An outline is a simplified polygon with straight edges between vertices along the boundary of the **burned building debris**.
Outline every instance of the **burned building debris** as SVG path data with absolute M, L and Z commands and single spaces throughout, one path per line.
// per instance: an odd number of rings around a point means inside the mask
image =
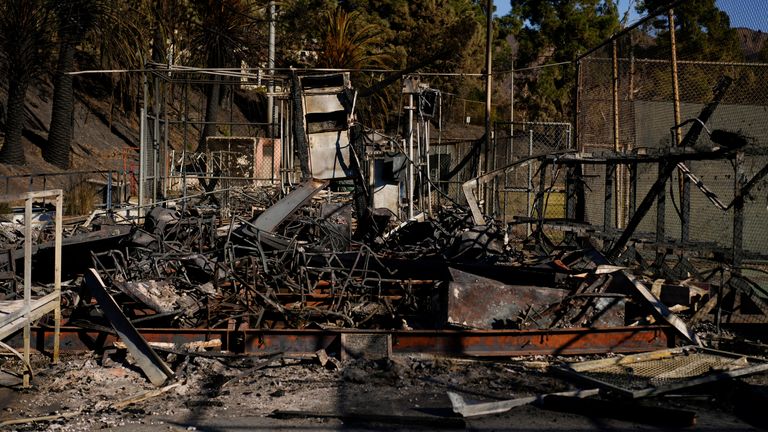
M 276 92 L 283 117 L 275 130 L 206 138 L 205 153 L 169 148 L 168 141 L 181 135 L 161 109 L 143 119 L 138 202 L 112 204 L 72 223 L 61 223 L 61 201 L 55 210 L 33 200 L 50 196 L 46 191 L 25 196 L 25 219 L 0 222 L 0 334 L 16 357 L 0 365 L 3 380 L 28 385 L 38 367 L 28 354 L 33 346 L 58 360 L 59 350 L 94 352 L 84 369 L 107 369 L 103 382 L 147 388 L 57 414 L 29 417 L 29 421 L 48 422 L 87 414 L 124 413 L 152 399 L 183 395 L 188 410 L 225 402 L 230 391 L 274 399 L 301 392 L 301 383 L 283 383 L 288 373 L 338 387 L 377 386 L 420 392 L 426 375 L 439 378 L 439 399 L 420 415 L 332 409 L 317 400 L 307 410 L 295 401 L 272 410 L 270 419 L 316 419 L 459 428 L 478 418 L 534 408 L 674 427 L 692 426 L 700 415 L 687 407 L 658 407 L 647 401 L 704 384 L 747 386 L 768 368 L 762 333 L 768 321 L 765 239 L 744 242 L 744 229 L 765 234 L 764 210 L 744 207 L 765 186 L 768 167 L 765 136 L 749 136 L 715 122 L 735 83 L 721 75 L 687 121 L 674 125 L 675 144 L 628 149 L 597 149 L 573 144 L 570 124 L 556 124 L 535 143 L 532 124 L 499 123 L 494 133 L 448 145 L 430 134 L 441 134 L 441 93 L 418 74 L 402 76 L 403 134 L 391 136 L 367 126 L 356 117 L 357 92 L 349 72 L 289 71 Z M 157 104 L 165 103 L 165 86 L 181 83 L 180 76 L 201 72 L 156 65 L 150 70 Z M 716 210 L 728 220 L 726 239 L 692 238 L 690 228 L 705 226 L 704 217 Z M 63 391 L 80 376 L 76 369 L 59 366 L 66 378 L 56 378 L 44 388 Z M 709 182 L 707 165 L 728 178 L 730 189 Z M 455 379 L 456 370 L 476 379 Z M 513 150 L 523 137 L 526 151 Z M 0 425 L 24 424 L 22 420 L 8 420 Z M 130 373 L 143 377 L 126 383 Z M 19 197 L 4 197 L 15 206 Z

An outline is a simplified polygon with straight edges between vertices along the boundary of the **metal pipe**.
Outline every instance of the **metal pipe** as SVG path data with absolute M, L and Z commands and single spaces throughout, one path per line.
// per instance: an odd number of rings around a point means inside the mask
M 621 151 L 620 140 L 620 134 L 619 91 L 618 60 L 618 51 L 617 40 L 612 41 L 612 80 L 613 124 L 613 136 L 614 152 L 618 153 Z M 614 226 L 617 228 L 622 228 L 624 219 L 622 202 L 623 204 L 622 192 L 623 190 L 621 165 L 615 165 L 612 170 L 614 178 L 613 186 L 614 188 L 615 214 L 615 219 Z
M 144 185 L 146 181 L 146 172 L 145 168 L 146 152 L 146 123 L 145 108 L 141 108 L 140 115 L 140 146 L 139 179 L 139 200 L 138 205 L 139 213 L 141 212 L 141 208 L 144 203 Z
M 681 122 L 679 80 L 676 46 L 676 35 L 674 10 L 670 8 L 668 14 L 670 45 L 671 52 L 670 55 L 673 91 L 674 111 L 674 123 L 676 127 L 674 129 L 675 146 L 679 146 L 683 140 L 679 126 Z M 682 171 L 678 170 L 679 177 L 678 184 L 680 198 L 681 214 L 681 242 L 686 243 L 689 238 L 690 200 L 690 180 L 686 177 L 681 175 Z M 681 164 L 686 164 L 682 161 Z
M 414 188 L 414 179 L 413 142 L 413 120 L 414 100 L 413 93 L 409 94 L 408 119 L 408 133 L 407 137 L 408 143 L 408 168 L 407 172 L 408 178 L 408 219 L 414 219 L 414 204 L 413 200 Z
M 159 166 L 160 162 L 159 157 L 159 150 L 160 146 L 159 142 L 160 128 L 160 82 L 157 77 L 153 77 L 154 85 L 154 129 L 152 143 L 152 195 L 153 203 L 157 201 L 157 187 L 159 171 Z
M 526 215 L 529 220 L 526 226 L 526 235 L 529 236 L 531 235 L 531 223 L 530 221 L 532 217 L 531 199 L 531 195 L 533 188 L 532 178 L 533 174 L 533 168 L 529 163 L 528 168 L 528 181 L 526 199 Z M 531 157 L 533 152 L 533 130 L 529 128 L 529 142 L 528 157 Z
M 163 111 L 164 116 L 163 131 L 163 139 L 164 145 L 161 154 L 161 162 L 162 170 L 161 174 L 162 188 L 162 197 L 164 198 L 168 193 L 169 185 L 165 177 L 168 173 L 170 164 L 172 163 L 168 156 L 170 145 L 170 131 L 168 113 L 169 111 L 166 107 Z M 165 105 L 165 100 L 169 99 L 166 93 L 171 90 L 171 86 L 165 85 L 166 92 L 163 93 L 164 103 Z
M 32 229 L 32 207 L 33 199 L 31 195 L 25 199 L 24 228 L 24 298 L 23 302 L 24 306 L 24 322 L 23 335 L 24 353 L 23 355 L 25 364 L 30 365 L 31 333 L 31 295 L 32 273 L 32 238 L 33 234 Z M 23 377 L 23 387 L 30 387 L 30 377 L 29 371 L 25 371 Z
M 487 0 L 486 5 L 486 64 L 485 62 L 486 84 L 485 115 L 485 149 L 481 152 L 480 161 L 481 166 L 478 171 L 479 176 L 490 170 L 490 162 L 488 157 L 488 153 L 491 145 L 491 132 L 492 86 L 492 39 L 493 19 L 492 15 L 493 5 L 493 0 Z M 486 198 L 485 202 L 486 214 L 488 209 L 488 201 L 486 193 L 482 193 L 482 196 Z M 488 189 L 484 187 L 484 192 Z
M 423 155 L 421 128 L 423 124 L 423 118 L 420 112 L 416 123 L 415 134 L 415 138 L 416 146 L 415 151 L 416 159 L 414 160 L 415 176 L 418 181 L 418 203 L 423 210 L 423 195 L 424 187 L 422 179 Z M 418 96 L 420 99 L 421 95 Z
M 432 215 L 432 187 L 431 176 L 430 155 L 430 151 L 429 122 L 425 120 L 425 131 L 424 131 L 426 162 L 426 176 L 427 198 L 428 202 L 427 209 L 429 214 Z
M 674 125 L 676 126 L 681 123 L 680 103 L 680 98 L 678 78 L 678 73 L 676 47 L 675 19 L 673 9 L 668 9 L 669 31 L 671 54 L 671 67 L 673 91 L 674 111 Z M 674 127 L 675 145 L 679 145 L 682 140 L 682 136 L 678 127 Z
M 274 102 L 274 82 L 272 78 L 274 74 L 275 58 L 275 35 L 276 31 L 275 27 L 276 13 L 275 0 L 269 0 L 269 36 L 268 59 L 268 68 L 270 76 L 268 82 L 268 91 L 267 110 L 269 127 L 268 128 L 268 133 L 270 138 L 274 138 L 274 125 L 275 121 Z
M 439 110 L 438 119 L 438 147 L 439 149 L 437 154 L 438 176 L 437 180 L 442 182 L 441 173 L 442 169 L 441 156 L 443 148 L 442 147 L 442 91 L 438 95 L 438 106 Z M 437 195 L 439 201 L 441 194 Z
M 54 309 L 54 330 L 53 363 L 58 363 L 59 359 L 61 318 L 61 291 L 62 247 L 63 192 L 60 190 L 56 192 L 56 204 L 54 246 L 54 291 L 58 299 Z

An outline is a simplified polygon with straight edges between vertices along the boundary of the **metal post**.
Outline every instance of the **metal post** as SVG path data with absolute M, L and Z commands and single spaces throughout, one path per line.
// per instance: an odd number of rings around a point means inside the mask
M 143 105 L 140 113 L 141 117 L 140 122 L 140 161 L 139 168 L 140 172 L 139 193 L 139 204 L 138 209 L 139 213 L 139 217 L 141 217 L 142 206 L 145 204 L 145 188 L 147 180 L 147 126 L 147 118 L 149 99 L 149 86 L 146 74 L 145 72 L 143 75 Z
M 276 31 L 275 27 L 276 13 L 275 0 L 269 0 L 269 34 L 268 61 L 269 77 L 267 90 L 268 96 L 267 100 L 268 104 L 267 108 L 267 112 L 269 120 L 268 123 L 269 137 L 274 139 L 274 126 L 275 122 L 274 101 L 274 78 L 275 56 L 275 35 Z
M 568 163 L 566 170 L 566 185 L 565 208 L 566 212 L 565 216 L 568 221 L 574 221 L 576 217 L 576 183 L 578 180 L 576 177 L 576 170 L 575 163 Z
M 158 202 L 157 195 L 158 168 L 159 162 L 159 145 L 160 123 L 160 100 L 159 81 L 157 77 L 153 77 L 154 87 L 154 111 L 153 126 L 152 149 L 152 204 Z
M 532 211 L 531 194 L 533 190 L 533 181 L 532 183 L 533 169 L 532 164 L 528 164 L 528 181 L 526 201 L 526 213 L 529 220 L 527 226 L 526 233 L 527 237 L 531 235 L 531 225 L 530 218 L 532 218 Z M 529 143 L 528 156 L 531 157 L 533 152 L 533 130 L 529 128 Z
M 680 104 L 680 100 L 678 80 L 678 74 L 676 49 L 675 21 L 673 8 L 668 10 L 669 31 L 671 50 L 671 65 L 673 90 L 674 110 L 674 115 L 675 127 L 681 123 Z M 682 139 L 679 128 L 674 127 L 675 144 L 678 145 L 681 143 Z
M 146 154 L 146 113 L 145 108 L 141 108 L 140 113 L 140 150 L 139 173 L 139 200 L 138 204 L 139 216 L 141 216 L 141 208 L 144 203 L 144 186 L 146 182 L 146 174 L 145 163 L 147 155 Z
M 409 106 L 407 107 L 408 113 L 408 132 L 407 136 L 408 148 L 408 167 L 407 171 L 408 181 L 408 219 L 414 219 L 414 204 L 413 200 L 414 188 L 414 170 L 413 147 L 413 122 L 414 100 L 413 94 L 409 93 Z
M 107 185 L 106 208 L 107 211 L 111 219 L 112 207 L 112 172 L 110 169 L 108 172 Z
M 575 73 L 575 81 L 576 85 L 574 86 L 573 95 L 574 107 L 575 107 L 572 120 L 574 127 L 573 135 L 575 139 L 577 145 L 581 145 L 580 151 L 583 151 L 583 146 L 579 138 L 579 122 L 581 110 L 580 107 L 580 101 L 581 79 L 582 75 L 580 70 L 581 68 L 581 62 L 580 60 L 576 62 Z
M 605 189 L 604 200 L 603 231 L 608 234 L 612 227 L 612 207 L 614 199 L 614 178 L 616 169 L 616 165 L 612 163 L 607 163 L 605 169 L 605 176 L 604 189 Z
M 442 171 L 442 167 L 441 154 L 443 149 L 441 145 L 442 143 L 442 93 L 438 93 L 438 109 L 439 107 L 438 116 L 438 144 L 437 163 L 438 167 L 438 171 L 437 181 L 439 182 L 443 179 L 441 177 Z M 438 194 L 438 206 L 440 200 L 441 194 Z M 438 187 L 442 189 L 442 184 L 443 183 L 438 183 Z
M 744 218 L 745 214 L 744 209 L 744 198 L 741 191 L 746 183 L 744 168 L 744 152 L 739 150 L 736 154 L 734 166 L 735 171 L 734 188 L 735 196 L 734 205 L 733 228 L 733 239 L 732 237 L 733 252 L 732 259 L 733 273 L 740 274 L 740 268 L 742 264 L 743 256 L 743 234 Z
M 426 176 L 427 198 L 428 201 L 427 210 L 431 216 L 432 213 L 432 189 L 431 176 L 430 153 L 430 149 L 429 122 L 425 121 L 424 139 L 425 141 L 426 165 Z
M 31 309 L 32 247 L 32 206 L 33 198 L 30 196 L 25 199 L 24 228 L 24 305 L 24 318 L 25 322 L 23 331 L 24 359 L 26 364 L 30 364 L 31 334 Z M 30 376 L 29 372 L 26 368 L 23 377 L 23 387 L 29 387 L 30 383 Z
M 486 192 L 486 214 L 497 215 L 497 202 L 498 182 L 498 178 L 494 177 L 490 185 L 490 190 Z M 495 126 L 491 134 L 492 149 L 490 152 L 490 157 L 487 163 L 487 173 L 495 170 L 497 166 L 496 162 L 497 152 L 497 143 L 495 137 Z
M 656 222 L 656 235 L 655 239 L 656 243 L 656 265 L 660 268 L 663 263 L 666 252 L 663 245 L 665 241 L 665 206 L 666 194 L 662 183 L 662 188 L 658 194 L 656 203 L 657 207 Z M 666 178 L 667 166 L 667 162 L 662 159 L 659 163 L 658 168 L 658 181 L 661 181 Z
M 510 117 L 509 140 L 509 152 L 505 164 L 511 163 L 514 157 L 514 62 L 512 62 L 512 69 L 510 72 Z M 503 221 L 506 226 L 507 220 L 507 204 L 509 200 L 509 192 L 504 191 Z M 503 177 L 503 183 L 502 188 L 506 189 L 506 185 L 508 184 L 508 178 L 509 174 L 505 173 Z
M 638 164 L 635 162 L 629 165 L 630 174 L 629 205 L 628 209 L 629 213 L 628 217 L 631 219 L 634 215 L 636 207 L 637 192 L 638 172 Z
M 422 158 L 422 141 L 421 130 L 422 124 L 421 115 L 419 115 L 419 119 L 417 121 L 415 131 L 415 139 L 416 145 L 415 152 L 416 158 L 414 166 L 415 168 L 415 176 L 418 180 L 418 189 L 417 200 L 420 206 L 423 208 L 423 195 L 422 166 L 423 159 Z
M 162 186 L 161 191 L 163 200 L 167 197 L 169 185 L 168 172 L 169 162 L 172 162 L 168 156 L 170 145 L 169 146 L 170 124 L 168 114 L 169 110 L 164 106 L 163 112 L 164 116 L 163 129 L 163 149 L 160 155 L 160 164 L 161 168 L 160 177 Z M 163 96 L 163 105 L 165 105 L 166 94 L 164 91 Z M 170 90 L 170 86 L 166 84 L 165 86 L 166 92 Z
M 514 62 L 512 62 L 512 69 L 510 72 L 510 78 L 511 76 L 510 83 L 510 140 L 512 139 L 514 130 L 514 94 L 515 96 L 514 89 Z
M 691 187 L 690 179 L 686 176 L 682 176 L 682 189 L 680 194 L 681 212 L 681 243 L 686 244 L 689 240 L 690 225 L 691 199 L 690 195 Z
M 183 98 L 184 108 L 183 136 L 183 150 L 188 150 L 188 133 L 189 111 L 189 97 L 188 92 L 189 84 L 185 83 L 183 87 Z
M 488 171 L 488 153 L 491 143 L 491 121 L 490 123 L 492 101 L 491 97 L 492 83 L 492 18 L 493 0 L 487 0 L 486 5 L 486 55 L 485 70 L 486 86 L 485 111 L 485 139 L 482 146 L 478 160 L 478 167 L 477 174 L 481 175 Z M 479 196 L 485 197 L 485 186 L 482 191 L 478 191 Z
M 674 111 L 674 122 L 675 126 L 681 123 L 679 81 L 676 47 L 676 35 L 674 10 L 669 8 L 668 15 L 670 46 L 671 70 L 672 76 Z M 681 210 L 681 241 L 683 244 L 689 241 L 690 206 L 690 181 L 687 176 L 680 175 L 678 187 L 679 187 Z M 682 136 L 679 128 L 675 127 L 674 130 L 675 146 L 679 146 L 682 141 Z
M 547 200 L 546 194 L 551 193 L 551 191 L 547 191 L 546 184 L 547 161 L 545 159 L 541 161 L 539 172 L 539 191 L 538 195 L 539 199 L 537 225 L 537 238 L 541 239 L 543 232 L 543 221 L 545 217 Z
M 62 259 L 62 235 L 63 203 L 63 194 L 60 190 L 56 197 L 55 231 L 54 248 L 54 289 L 58 300 L 54 309 L 54 335 L 53 358 L 53 363 L 58 363 L 59 359 L 60 339 L 61 315 L 61 273 L 62 267 L 61 263 Z

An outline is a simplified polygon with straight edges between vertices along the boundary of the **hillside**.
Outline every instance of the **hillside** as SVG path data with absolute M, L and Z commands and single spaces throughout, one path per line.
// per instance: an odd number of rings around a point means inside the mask
M 746 28 L 736 28 L 735 31 L 737 32 L 742 50 L 746 59 L 750 61 L 756 61 L 768 38 L 768 34 L 759 30 L 754 30 Z
M 138 159 L 139 131 L 137 119 L 114 114 L 111 128 L 109 124 L 109 102 L 82 91 L 77 91 L 74 116 L 74 133 L 72 145 L 72 166 L 70 170 L 62 170 L 46 162 L 41 155 L 41 149 L 46 143 L 52 108 L 52 87 L 50 82 L 44 81 L 37 83 L 29 89 L 25 106 L 25 118 L 23 140 L 27 164 L 23 166 L 0 164 L 0 176 L 42 175 L 41 174 L 118 169 L 122 169 L 125 162 Z M 14 179 L 0 178 L 0 186 L 8 193 L 22 192 L 30 188 L 29 179 Z M 45 188 L 66 188 L 69 181 L 65 176 L 50 176 L 45 179 Z M 42 188 L 43 178 L 32 179 L 35 184 L 34 189 Z M 6 100 L 6 88 L 0 89 L 0 99 Z M 4 143 L 4 134 L 0 133 L 0 143 Z

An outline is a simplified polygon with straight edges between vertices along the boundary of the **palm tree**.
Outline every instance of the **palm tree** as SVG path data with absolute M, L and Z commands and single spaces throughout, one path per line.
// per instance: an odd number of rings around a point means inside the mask
M 150 42 L 154 60 L 155 53 L 165 53 L 164 33 L 157 37 L 150 36 L 150 32 L 156 34 L 159 23 L 166 15 L 155 15 L 161 11 L 157 5 L 169 3 L 168 1 L 148 0 L 143 3 L 135 0 L 128 2 L 119 2 L 109 3 L 101 10 L 97 21 L 80 47 L 91 55 L 100 68 L 106 70 L 135 69 L 140 67 L 148 57 Z M 110 105 L 108 118 L 109 126 L 112 127 L 112 115 L 114 111 L 116 95 L 127 114 L 133 112 L 137 104 L 142 78 L 140 74 L 130 73 L 126 74 L 112 73 L 109 77 L 111 86 Z
M 377 49 L 383 42 L 382 31 L 377 25 L 370 23 L 360 25 L 360 14 L 356 11 L 348 12 L 338 6 L 335 10 L 326 12 L 325 17 L 327 25 L 323 28 L 321 36 L 321 48 L 323 53 L 318 62 L 319 67 L 347 69 L 382 67 L 391 56 Z
M 326 26 L 322 28 L 320 40 L 322 53 L 318 62 L 319 67 L 357 70 L 362 69 L 382 68 L 393 61 L 393 57 L 383 48 L 385 43 L 384 33 L 380 27 L 372 23 L 363 23 L 360 14 L 356 11 L 348 12 L 338 6 L 335 10 L 327 11 L 325 15 Z M 386 91 L 379 91 L 369 95 L 360 105 L 361 111 L 365 114 L 367 122 L 376 126 L 383 126 L 393 101 L 391 94 Z M 373 73 L 364 71 L 355 73 L 354 81 L 359 83 L 364 87 L 371 87 L 376 80 Z
M 49 5 L 57 19 L 58 26 L 59 48 L 57 65 L 55 70 L 52 114 L 48 138 L 48 144 L 43 150 L 42 154 L 44 159 L 62 169 L 67 169 L 70 165 L 70 154 L 73 131 L 73 111 L 74 105 L 73 76 L 69 74 L 74 68 L 76 48 L 83 41 L 85 37 L 95 26 L 99 16 L 107 5 L 103 0 L 50 0 Z
M 207 68 L 212 69 L 231 67 L 239 67 L 241 60 L 246 59 L 250 50 L 254 45 L 258 29 L 254 17 L 257 7 L 254 2 L 247 0 L 195 0 L 194 5 L 198 21 L 193 33 L 192 44 L 197 52 L 204 54 L 197 59 Z M 212 71 L 206 90 L 206 102 L 205 117 L 198 144 L 197 151 L 204 153 L 207 149 L 207 137 L 215 135 L 221 96 L 222 75 Z
M 3 52 L 4 68 L 8 78 L 7 121 L 5 127 L 5 142 L 0 152 L 0 162 L 10 164 L 23 165 L 26 161 L 21 141 L 24 118 L 24 106 L 27 90 L 34 77 L 40 73 L 48 43 L 48 15 L 40 0 L 4 0 L 0 5 L 0 42 Z

